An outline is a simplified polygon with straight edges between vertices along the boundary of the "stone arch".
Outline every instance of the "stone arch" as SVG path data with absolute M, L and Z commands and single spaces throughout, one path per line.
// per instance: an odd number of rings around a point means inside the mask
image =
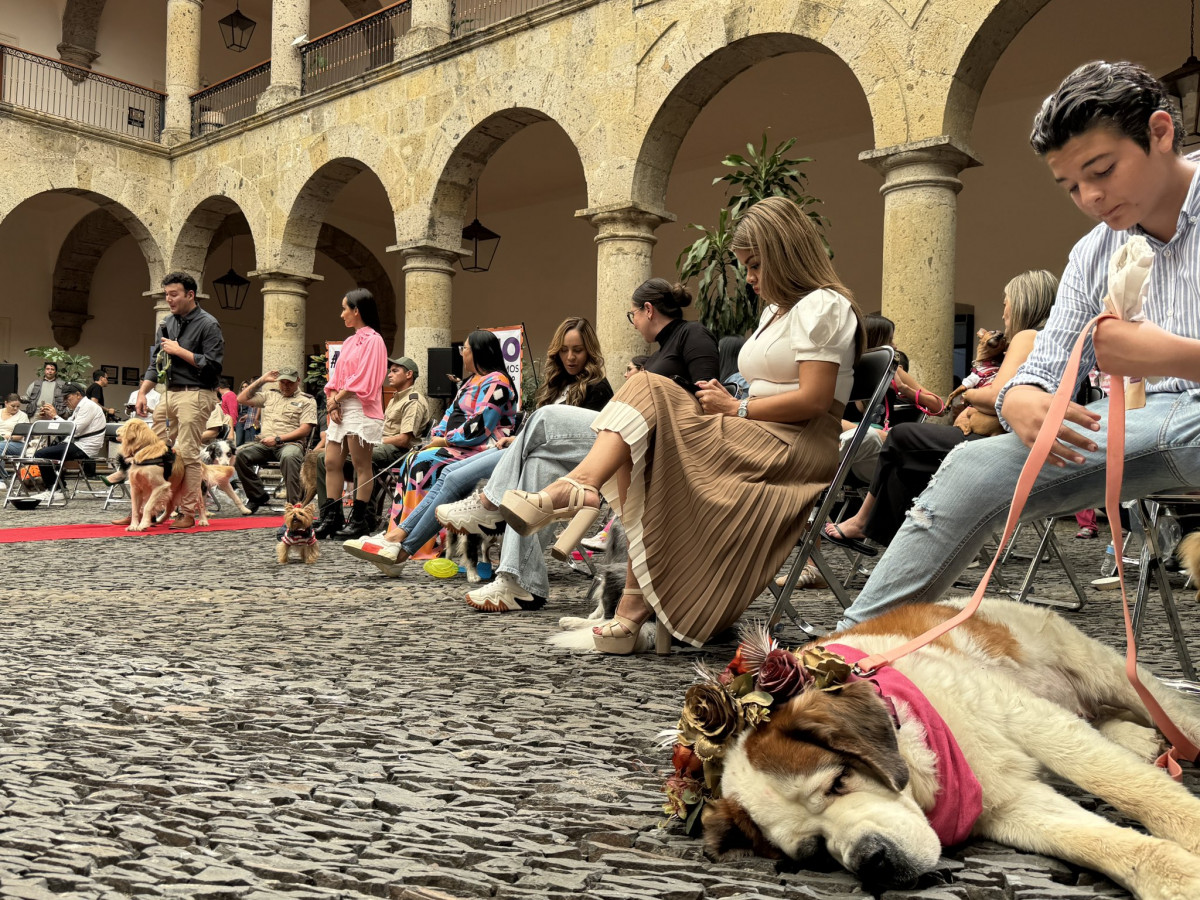
M 62 19 L 62 41 L 56 46 L 61 59 L 88 69 L 100 54 L 95 51 L 99 24 L 107 0 L 67 0 Z
M 236 201 L 225 195 L 213 195 L 196 204 L 182 224 L 171 257 L 171 270 L 186 272 L 193 275 L 199 284 L 203 281 L 205 267 L 211 251 L 220 241 L 215 240 L 217 235 L 231 218 L 235 218 L 242 223 L 243 230 L 237 233 L 249 235 L 254 244 L 256 258 L 258 254 L 258 245 L 248 219 Z
M 300 274 L 312 273 L 319 235 L 330 207 L 342 189 L 353 179 L 364 172 L 371 172 L 382 184 L 394 218 L 396 207 L 392 191 L 378 173 L 378 169 L 354 157 L 345 156 L 330 159 L 315 169 L 295 194 L 283 231 L 273 268 Z
M 431 165 L 428 170 L 437 173 L 436 181 L 428 187 L 428 207 L 419 207 L 411 210 L 412 215 L 423 217 L 418 221 L 410 221 L 405 232 L 435 246 L 451 249 L 461 246 L 461 232 L 467 217 L 468 204 L 478 178 L 494 153 L 516 133 L 533 124 L 550 121 L 562 127 L 558 121 L 547 113 L 528 107 L 514 107 L 491 113 L 468 129 L 460 139 L 452 143 L 456 129 L 449 123 L 442 130 L 446 142 L 440 149 L 444 159 L 440 165 Z M 565 133 L 578 154 L 580 145 L 564 127 Z
M 117 221 L 123 229 L 135 239 L 146 261 L 149 277 L 148 290 L 156 289 L 162 278 L 166 273 L 164 256 L 157 241 L 139 217 L 122 204 L 102 194 L 81 188 L 57 188 L 47 191 L 42 191 L 25 198 L 11 208 L 8 213 L 0 217 L 0 223 L 5 222 L 19 211 L 22 205 L 45 194 L 58 193 L 79 197 L 90 201 Z
M 57 259 L 52 278 L 50 319 L 55 342 L 67 351 L 81 339 L 84 324 L 91 319 L 89 304 L 93 277 L 101 258 L 112 245 L 130 233 L 107 209 L 97 209 L 83 218 L 71 231 L 64 240 Z
M 790 53 L 819 53 L 836 55 L 846 63 L 845 58 L 816 39 L 802 34 L 773 32 L 753 34 L 727 43 L 701 59 L 681 75 L 654 112 L 640 145 L 633 170 L 631 194 L 634 203 L 652 210 L 664 208 L 667 186 L 677 152 L 700 111 L 719 91 L 742 73 L 764 60 Z M 878 141 L 879 131 L 876 122 L 876 105 L 885 101 L 880 96 L 865 91 Z M 847 62 L 848 72 L 862 88 L 864 75 Z M 891 102 L 903 102 L 889 95 Z
M 976 30 L 962 52 L 949 83 L 941 133 L 953 135 L 969 135 L 972 129 L 980 96 L 996 64 L 1014 38 L 1050 0 L 998 0 Z
M 318 234 L 316 250 L 343 268 L 355 283 L 370 290 L 377 301 L 381 322 L 380 333 L 388 347 L 393 346 L 397 325 L 395 316 L 396 296 L 391 279 L 383 266 L 369 249 L 350 234 L 327 223 L 322 223 Z M 210 256 L 224 242 L 238 236 L 252 236 L 248 222 L 240 210 L 228 215 L 212 235 L 206 254 Z

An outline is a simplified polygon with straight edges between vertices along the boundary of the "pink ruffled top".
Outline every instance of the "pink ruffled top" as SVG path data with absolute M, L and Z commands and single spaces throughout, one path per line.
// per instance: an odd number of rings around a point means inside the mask
M 371 326 L 364 326 L 344 341 L 332 375 L 325 387 L 327 399 L 340 389 L 353 392 L 361 402 L 364 415 L 371 419 L 383 419 L 382 388 L 387 370 L 386 348 L 382 338 Z

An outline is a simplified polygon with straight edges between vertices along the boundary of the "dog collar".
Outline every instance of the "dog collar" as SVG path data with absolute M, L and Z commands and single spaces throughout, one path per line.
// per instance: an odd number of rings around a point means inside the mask
M 948 726 L 930 702 L 914 683 L 891 666 L 885 666 L 866 678 L 854 675 L 850 678 L 870 681 L 891 708 L 894 721 L 898 721 L 895 705 L 903 702 L 924 727 L 926 744 L 934 755 L 938 788 L 932 807 L 925 811 L 927 819 L 944 847 L 954 846 L 966 840 L 982 811 L 982 788 Z M 826 644 L 825 649 L 841 655 L 852 665 L 865 658 L 867 653 L 843 644 Z

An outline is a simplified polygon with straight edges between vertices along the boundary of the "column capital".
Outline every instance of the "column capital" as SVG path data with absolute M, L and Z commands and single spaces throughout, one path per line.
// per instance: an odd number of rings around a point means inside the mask
M 664 210 L 654 210 L 635 202 L 609 204 L 575 211 L 576 217 L 585 219 L 600 232 L 596 241 L 607 239 L 638 239 L 654 241 L 653 231 L 662 224 L 675 221 L 676 216 Z
M 423 271 L 435 271 L 450 275 L 454 275 L 454 264 L 469 253 L 460 247 L 452 248 L 423 241 L 409 241 L 387 247 L 385 252 L 401 254 L 404 272 Z
M 270 290 L 277 291 L 286 291 L 290 288 L 298 292 L 306 293 L 306 289 L 310 284 L 323 281 L 325 277 L 310 273 L 301 273 L 282 269 L 278 270 L 257 270 L 248 272 L 248 277 L 261 279 L 264 283 L 264 290 L 270 284 Z
M 880 190 L 882 194 L 917 187 L 940 187 L 957 193 L 963 187 L 957 176 L 964 169 L 982 165 L 970 148 L 954 137 L 944 135 L 938 137 L 862 152 L 858 158 L 884 176 L 885 182 Z

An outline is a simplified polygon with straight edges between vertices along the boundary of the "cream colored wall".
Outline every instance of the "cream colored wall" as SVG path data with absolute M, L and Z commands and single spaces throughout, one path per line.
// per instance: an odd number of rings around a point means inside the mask
M 66 0 L 0 0 L 0 32 L 16 39 L 16 45 L 32 52 L 52 57 L 57 57 L 56 45 L 61 41 L 61 22 Z
M 154 89 L 164 90 L 165 68 L 165 55 L 161 50 L 164 44 L 166 32 L 166 2 L 148 3 L 143 0 L 106 0 L 97 33 L 96 50 L 101 54 L 92 65 L 93 70 Z M 58 26 L 61 36 L 61 11 Z M 62 38 L 55 37 L 55 45 Z

